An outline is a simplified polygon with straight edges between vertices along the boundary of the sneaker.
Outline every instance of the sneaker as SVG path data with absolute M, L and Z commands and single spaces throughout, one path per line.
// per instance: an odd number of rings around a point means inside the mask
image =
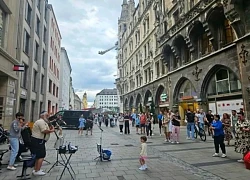
M 12 170 L 13 171 L 17 169 L 13 166 L 8 166 L 7 168 L 8 170 Z
M 188 137 L 185 139 L 189 140 L 192 138 Z
M 237 161 L 237 162 L 242 163 L 244 163 L 244 160 L 242 159 L 238 160 Z
M 120 132 L 120 135 L 124 134 Z
M 179 144 L 178 140 L 176 143 Z
M 147 169 L 144 168 L 144 166 L 141 166 L 141 167 L 138 169 L 143 171 Z
M 33 174 L 35 176 L 44 176 L 46 173 L 40 170 L 38 171 L 34 171 Z
M 174 144 L 176 142 L 172 141 L 171 143 Z
M 38 171 L 40 171 L 44 172 L 45 171 L 41 169 Z M 36 170 L 32 170 L 32 173 L 36 172 L 34 171 Z
M 219 155 L 220 154 L 217 153 L 213 154 L 213 157 L 219 157 Z
M 223 155 L 220 157 L 225 158 L 228 156 L 226 154 L 221 154 Z
M 151 135 L 154 136 L 154 134 Z
M 169 142 L 169 140 L 167 139 L 165 139 L 165 142 Z
M 145 163 L 143 167 L 146 169 L 148 169 L 147 165 Z
M 12 166 L 17 167 L 18 167 L 18 164 L 15 164 Z

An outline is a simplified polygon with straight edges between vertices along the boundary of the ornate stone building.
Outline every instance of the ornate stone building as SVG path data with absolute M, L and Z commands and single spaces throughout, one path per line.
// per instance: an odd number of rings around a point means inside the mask
M 186 109 L 196 110 L 197 108 L 212 109 L 214 113 L 230 113 L 232 109 L 244 108 L 249 119 L 250 113 L 250 88 L 249 84 L 250 76 L 249 59 L 248 52 L 250 49 L 250 19 L 248 18 L 250 14 L 250 1 L 240 0 L 140 0 L 138 6 L 134 9 L 134 2 L 124 0 L 122 7 L 122 12 L 118 23 L 119 27 L 118 68 L 119 78 L 115 79 L 124 106 L 124 110 L 138 109 L 140 103 L 146 107 L 153 102 L 158 110 L 161 107 L 180 111 L 183 118 Z

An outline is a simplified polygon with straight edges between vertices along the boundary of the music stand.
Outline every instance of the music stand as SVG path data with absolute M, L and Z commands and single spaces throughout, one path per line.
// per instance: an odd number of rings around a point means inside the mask
M 97 146 L 97 152 L 99 153 L 99 157 L 98 155 L 94 160 L 97 160 L 96 164 L 99 162 L 103 161 L 103 156 L 102 141 L 102 135 L 103 129 L 99 126 L 98 126 L 101 132 L 100 141 L 99 145 L 98 143 Z
M 49 170 L 48 173 L 56 166 L 58 166 L 58 164 L 62 165 L 63 166 L 65 165 L 59 161 L 59 147 L 63 145 L 64 143 L 65 136 L 61 137 L 58 136 L 56 132 L 54 132 L 56 136 L 56 138 L 57 138 L 55 142 L 54 147 L 55 148 L 57 153 L 56 154 L 56 161 Z

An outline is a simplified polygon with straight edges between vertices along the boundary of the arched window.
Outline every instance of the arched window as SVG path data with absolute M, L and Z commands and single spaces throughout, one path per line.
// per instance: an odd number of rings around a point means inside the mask
M 182 85 L 179 92 L 178 98 L 181 99 L 182 97 L 189 96 L 195 96 L 197 94 L 195 89 L 193 85 L 190 80 L 186 80 Z
M 209 96 L 214 95 L 218 95 L 222 94 L 238 92 L 241 91 L 241 84 L 239 80 L 234 73 L 234 72 L 227 70 L 229 69 L 222 68 L 220 69 L 219 69 L 211 79 L 208 86 L 207 95 Z
M 206 32 L 201 22 L 200 21 L 196 21 L 191 27 L 191 29 L 189 35 L 190 39 L 194 49 L 193 54 L 192 52 L 194 60 L 199 58 L 203 56 L 204 55 L 209 54 L 213 49 L 211 42 L 210 42 Z
M 190 52 L 187 45 L 185 40 L 184 40 L 183 36 L 179 35 L 178 35 L 173 42 L 173 47 L 175 48 L 177 56 L 178 56 L 178 66 L 182 66 L 185 62 L 186 63 L 190 61 Z
M 172 71 L 173 69 L 177 68 L 177 61 L 171 49 L 170 45 L 165 45 L 164 49 L 163 47 L 163 53 L 162 51 L 163 55 L 164 59 L 163 58 L 163 63 L 167 65 L 168 67 L 168 71 Z
M 214 49 L 217 50 L 223 47 L 228 44 L 232 43 L 235 39 L 235 36 L 232 27 L 231 28 L 228 18 L 227 20 L 224 14 L 224 9 L 222 5 L 220 3 L 219 5 L 210 10 L 210 11 L 207 16 L 207 20 L 209 27 L 210 30 L 212 34 L 213 38 L 212 42 L 213 44 Z

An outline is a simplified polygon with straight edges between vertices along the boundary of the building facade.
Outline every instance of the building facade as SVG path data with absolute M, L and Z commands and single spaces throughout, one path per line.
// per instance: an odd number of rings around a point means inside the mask
M 60 68 L 59 72 L 63 72 L 64 73 L 60 73 L 60 78 L 59 95 L 59 109 L 62 110 L 64 109 L 67 110 L 69 109 L 70 95 L 70 78 L 72 69 L 70 63 L 68 55 L 66 50 L 63 46 L 61 49 L 60 62 Z
M 47 61 L 48 61 L 47 65 L 46 74 L 47 81 L 46 87 L 47 91 L 46 95 L 45 108 L 49 113 L 53 114 L 57 112 L 59 108 L 59 95 L 60 75 L 60 62 L 61 42 L 61 36 L 59 28 L 54 11 L 52 5 L 49 4 L 47 7 L 48 11 L 47 10 L 48 21 L 47 32 L 48 30 L 47 43 Z
M 74 104 L 75 100 L 74 102 L 75 97 L 74 93 L 75 94 L 73 86 L 72 77 L 70 77 L 70 92 L 68 93 L 70 93 L 69 97 L 70 95 L 69 104 L 69 110 L 73 110 L 74 108 Z
M 117 112 L 119 112 L 119 99 L 117 95 L 117 89 L 103 89 L 102 91 L 96 94 L 95 101 L 95 108 L 97 109 L 101 108 L 106 109 Z
M 19 8 L 20 4 L 14 0 L 3 0 L 0 4 L 0 65 L 0 122 L 5 128 L 9 127 L 9 126 L 13 119 L 16 112 L 16 101 L 17 95 L 18 79 L 19 73 L 13 71 L 13 66 L 19 64 L 20 64 L 19 58 L 17 56 L 18 53 L 17 48 L 17 42 L 16 40 L 18 36 L 18 32 Z
M 38 119 L 40 111 L 45 109 L 46 87 L 46 80 L 47 58 L 46 56 L 47 52 L 47 33 L 46 29 L 48 28 L 47 15 L 47 10 L 48 0 L 33 0 L 35 1 L 27 0 L 22 0 L 20 6 L 19 19 L 18 30 L 19 34 L 17 42 L 18 42 L 18 59 L 20 59 L 20 64 L 24 65 L 24 71 L 20 73 L 20 78 L 18 92 L 17 104 L 18 110 L 24 113 L 26 119 L 32 122 Z
M 82 108 L 82 101 L 78 95 L 76 94 L 74 94 L 74 110 L 81 110 Z
M 116 81 L 117 87 L 121 95 L 120 97 L 124 105 L 124 109 L 129 111 L 133 108 L 138 109 L 140 103 L 147 109 L 153 101 L 157 110 L 161 108 L 167 108 L 179 111 L 183 119 L 184 113 L 187 109 L 196 110 L 197 108 L 212 109 L 214 113 L 230 113 L 233 109 L 238 110 L 243 107 L 248 118 L 250 118 L 249 89 L 250 69 L 249 71 L 248 53 L 250 49 L 250 19 L 248 18 L 250 14 L 250 2 L 241 0 L 237 1 L 233 0 L 224 1 L 212 0 L 140 0 L 138 5 L 134 10 L 130 1 L 128 3 L 124 0 L 122 7 L 122 13 L 118 23 L 119 33 L 118 64 L 119 72 L 119 77 Z M 144 46 L 148 39 L 152 40 L 152 48 L 138 48 Z M 139 65 L 137 71 L 137 52 L 141 52 L 138 57 Z M 149 21 L 149 30 L 147 30 L 147 24 Z M 133 49 L 129 55 L 128 50 Z

